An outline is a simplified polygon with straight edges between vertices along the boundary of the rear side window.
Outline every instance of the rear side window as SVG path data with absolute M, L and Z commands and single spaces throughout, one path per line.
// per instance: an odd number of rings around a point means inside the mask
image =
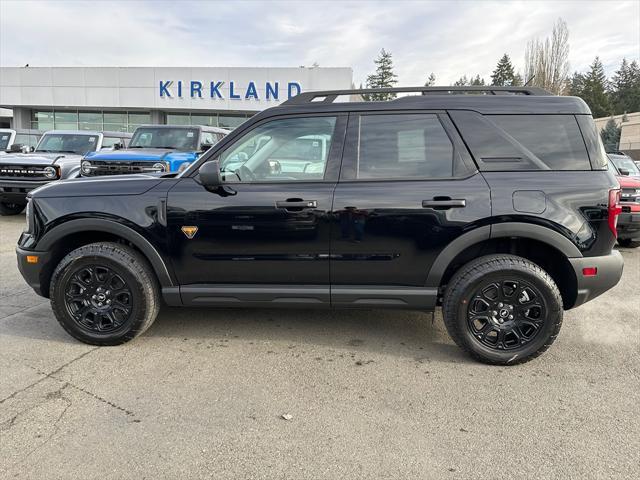
M 590 170 L 591 166 L 585 144 L 575 116 L 571 115 L 489 115 L 483 116 L 477 113 L 459 111 L 450 113 L 468 145 L 478 164 L 480 170 L 488 171 L 535 170 Z
M 386 114 L 384 115 L 362 115 L 359 119 L 359 130 L 356 166 L 356 179 L 429 178 L 447 178 L 453 176 L 454 147 L 436 114 Z

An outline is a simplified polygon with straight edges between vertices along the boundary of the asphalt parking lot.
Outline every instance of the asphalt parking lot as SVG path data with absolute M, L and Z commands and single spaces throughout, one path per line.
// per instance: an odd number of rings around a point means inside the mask
M 525 478 L 640 478 L 640 251 L 624 250 L 625 274 L 619 286 L 591 303 L 567 313 L 560 336 L 549 352 L 528 364 L 507 368 L 486 366 L 469 360 L 449 341 L 439 315 L 385 311 L 221 310 L 164 308 L 153 327 L 142 337 L 122 347 L 96 348 L 76 342 L 59 327 L 46 300 L 33 294 L 16 269 L 14 246 L 25 219 L 21 216 L 0 218 L 0 478 L 149 478 L 295 479 L 382 478 L 504 479 Z

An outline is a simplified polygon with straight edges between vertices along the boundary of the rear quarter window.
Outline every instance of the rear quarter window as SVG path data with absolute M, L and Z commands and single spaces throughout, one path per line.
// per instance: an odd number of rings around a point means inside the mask
M 470 148 L 480 169 L 484 171 L 537 170 L 591 170 L 591 165 L 585 144 L 577 121 L 574 115 L 489 115 L 483 116 L 474 112 L 451 112 L 453 118 Z

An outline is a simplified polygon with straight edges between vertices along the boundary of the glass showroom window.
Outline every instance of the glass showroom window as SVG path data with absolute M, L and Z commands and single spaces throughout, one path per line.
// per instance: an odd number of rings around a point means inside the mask
M 126 112 L 104 112 L 103 116 L 104 118 L 104 122 L 103 127 L 105 131 L 110 131 L 127 132 L 127 116 Z
M 190 125 L 191 123 L 190 115 L 187 113 L 166 113 L 166 124 L 171 125 Z
M 54 128 L 62 130 L 78 130 L 78 115 L 77 111 L 54 111 Z
M 87 111 L 83 112 L 78 112 L 78 128 L 81 130 L 86 130 L 101 131 L 103 128 L 103 118 L 102 112 L 98 111 Z
M 139 126 L 145 124 L 151 124 L 151 116 L 150 112 L 128 112 L 128 131 L 132 132 Z
M 219 124 L 218 126 L 222 128 L 233 129 L 237 127 L 243 123 L 247 120 L 248 116 L 241 116 L 219 115 Z
M 50 130 L 54 128 L 54 116 L 53 111 L 32 111 L 31 128 L 39 130 Z

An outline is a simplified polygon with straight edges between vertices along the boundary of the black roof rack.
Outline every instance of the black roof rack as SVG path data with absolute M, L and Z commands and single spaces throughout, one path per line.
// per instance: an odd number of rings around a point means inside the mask
M 312 91 L 302 93 L 284 102 L 283 104 L 290 105 L 295 105 L 308 103 L 312 102 L 317 103 L 333 103 L 339 96 L 350 95 L 375 94 L 386 93 L 420 93 L 424 95 L 441 94 L 439 95 L 466 93 L 484 93 L 488 95 L 520 95 L 543 96 L 552 96 L 552 93 L 538 87 L 524 87 L 474 86 L 433 86 L 429 87 L 408 87 L 388 88 L 366 89 L 353 89 L 322 91 Z

